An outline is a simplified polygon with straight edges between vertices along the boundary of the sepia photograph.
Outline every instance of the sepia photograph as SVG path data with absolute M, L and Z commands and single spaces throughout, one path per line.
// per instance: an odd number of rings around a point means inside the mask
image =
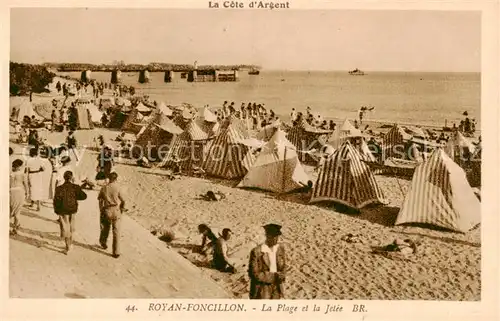
M 145 306 L 155 311 L 244 311 L 244 300 L 354 300 L 481 301 L 482 280 L 482 160 L 482 92 L 481 11 L 385 10 L 219 10 L 207 9 L 143 8 L 10 8 L 9 107 L 9 186 L 10 224 L 8 245 L 9 297 L 20 299 L 236 299 L 209 307 L 197 304 Z M 340 310 L 334 302 L 321 313 Z M 484 118 L 498 116 L 494 110 Z

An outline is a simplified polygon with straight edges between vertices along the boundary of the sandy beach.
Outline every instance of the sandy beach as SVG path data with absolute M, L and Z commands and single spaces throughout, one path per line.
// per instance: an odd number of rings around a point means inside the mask
M 358 299 L 385 300 L 481 300 L 481 229 L 477 228 L 465 234 L 415 227 L 393 226 L 410 181 L 377 175 L 376 179 L 391 204 L 364 209 L 360 215 L 340 214 L 328 205 L 308 205 L 309 195 L 305 193 L 278 195 L 259 191 L 234 188 L 238 182 L 182 176 L 178 179 L 170 180 L 165 170 L 138 167 L 122 159 L 116 167 L 120 182 L 126 188 L 128 215 L 147 229 L 160 225 L 174 232 L 176 237 L 172 242 L 164 245 L 175 250 L 209 275 L 237 298 L 248 298 L 249 282 L 246 269 L 250 250 L 264 240 L 262 225 L 272 222 L 283 225 L 282 242 L 286 248 L 289 269 L 285 289 L 287 299 L 337 299 L 341 300 Z M 229 227 L 235 233 L 229 244 L 231 257 L 236 261 L 238 273 L 231 275 L 222 273 L 208 268 L 208 259 L 192 251 L 194 245 L 199 244 L 201 239 L 196 226 L 202 222 L 216 228 Z M 416 254 L 406 257 L 372 254 L 372 247 L 387 245 L 397 238 L 402 239 L 408 238 L 418 243 L 418 250 Z M 92 146 L 94 138 L 101 134 L 109 140 L 114 139 L 120 132 L 105 129 L 77 130 L 76 137 L 80 146 Z M 77 170 L 79 175 L 94 178 L 97 152 L 86 150 Z M 226 193 L 227 198 L 220 202 L 206 202 L 197 196 L 211 190 Z M 65 133 L 46 133 L 45 137 L 52 143 L 59 143 L 63 141 Z M 341 239 L 349 233 L 359 235 L 360 243 L 348 243 Z M 14 157 L 19 157 L 23 146 L 16 145 Z M 82 207 L 79 211 L 96 211 L 99 209 Z M 128 240 L 124 240 L 124 256 Z

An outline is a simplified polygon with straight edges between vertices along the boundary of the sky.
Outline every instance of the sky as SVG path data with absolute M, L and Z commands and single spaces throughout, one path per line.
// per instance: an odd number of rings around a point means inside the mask
M 117 59 L 130 63 L 168 62 L 191 65 L 196 60 L 199 65 L 212 64 L 260 64 L 264 69 L 283 70 L 350 70 L 355 68 L 374 71 L 412 71 L 477 72 L 481 71 L 481 12 L 447 11 L 421 11 L 273 10 L 153 9 L 53 8 L 13 8 L 11 12 L 11 61 L 28 63 L 59 62 L 111 63 Z

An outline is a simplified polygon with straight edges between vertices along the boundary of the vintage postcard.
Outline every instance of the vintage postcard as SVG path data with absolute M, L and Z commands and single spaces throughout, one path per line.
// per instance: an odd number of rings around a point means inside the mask
M 4 295 L 0 311 L 1 320 L 251 319 L 388 320 L 498 320 L 498 171 L 499 9 L 497 1 L 403 2 L 201 0 L 104 3 L 95 1 L 55 2 L 8 1 L 2 5 L 2 104 L 7 109 L 1 129 L 9 155 L 4 161 L 2 251 Z

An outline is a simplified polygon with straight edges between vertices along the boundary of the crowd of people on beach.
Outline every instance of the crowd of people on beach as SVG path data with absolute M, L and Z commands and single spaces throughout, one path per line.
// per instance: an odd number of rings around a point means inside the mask
M 12 235 L 16 235 L 21 227 L 20 213 L 26 201 L 34 211 L 40 211 L 41 202 L 52 202 L 54 212 L 58 217 L 61 238 L 65 245 L 64 253 L 69 254 L 72 248 L 75 216 L 78 212 L 78 204 L 87 198 L 86 189 L 94 189 L 98 183 L 102 186 L 97 196 L 100 216 L 100 233 L 99 244 L 104 249 L 108 249 L 108 240 L 110 231 L 113 239 L 112 256 L 118 258 L 121 254 L 120 240 L 121 218 L 126 209 L 126 197 L 118 182 L 118 174 L 114 171 L 113 148 L 106 143 L 102 135 L 97 138 L 99 149 L 95 178 L 85 177 L 78 172 L 76 165 L 79 160 L 77 151 L 78 143 L 73 132 L 77 130 L 78 114 L 73 101 L 67 108 L 64 103 L 60 108 L 54 99 L 50 130 L 68 131 L 65 141 L 55 147 L 48 144 L 39 134 L 37 127 L 41 125 L 33 117 L 16 124 L 15 131 L 19 136 L 18 143 L 30 145 L 29 156 L 26 161 L 17 158 L 11 163 L 10 184 L 10 216 L 13 222 L 11 230 Z M 286 257 L 283 246 L 278 243 L 282 226 L 275 224 L 268 224 L 264 226 L 266 241 L 251 250 L 249 258 L 248 273 L 250 280 L 250 299 L 281 299 L 285 298 L 283 286 L 286 279 Z M 212 256 L 211 261 L 212 267 L 222 272 L 237 273 L 236 265 L 228 254 L 228 242 L 233 234 L 230 228 L 225 228 L 219 233 L 205 224 L 199 224 L 198 231 L 202 236 L 199 253 Z M 253 102 L 242 103 L 238 109 L 234 102 L 224 101 L 221 108 L 214 112 L 219 122 L 231 116 L 249 121 L 255 130 L 280 121 L 280 117 L 271 109 L 267 109 L 265 104 Z M 315 129 L 333 132 L 336 128 L 335 120 L 327 120 L 307 106 L 305 113 L 292 109 L 290 115 L 291 126 L 300 125 L 304 122 Z M 111 84 L 92 82 L 83 87 L 79 84 L 69 85 L 58 82 L 55 87 L 67 97 L 74 87 L 77 93 L 90 87 L 95 98 L 102 96 L 104 88 L 111 88 Z M 452 129 L 467 132 L 475 131 L 475 119 L 464 118 L 458 128 L 454 125 Z M 372 111 L 374 107 L 361 106 L 359 117 L 354 123 L 354 128 L 361 128 L 365 113 Z M 125 93 L 131 93 L 131 88 L 113 85 L 114 96 L 121 96 Z M 128 144 L 124 132 L 115 139 L 123 146 Z M 436 142 L 448 141 L 448 137 L 442 131 Z M 380 143 L 372 136 L 367 143 L 381 147 Z M 12 147 L 8 151 L 13 154 Z
M 104 95 L 104 90 L 111 90 L 113 96 L 121 97 L 128 94 L 132 96 L 135 94 L 135 86 L 128 86 L 121 84 L 114 84 L 105 82 L 101 82 L 92 80 L 85 82 L 71 79 L 74 81 L 66 83 L 66 82 L 57 81 L 55 88 L 56 88 L 58 94 L 62 94 L 64 96 L 69 96 L 82 97 L 83 94 L 90 94 L 96 99 Z

